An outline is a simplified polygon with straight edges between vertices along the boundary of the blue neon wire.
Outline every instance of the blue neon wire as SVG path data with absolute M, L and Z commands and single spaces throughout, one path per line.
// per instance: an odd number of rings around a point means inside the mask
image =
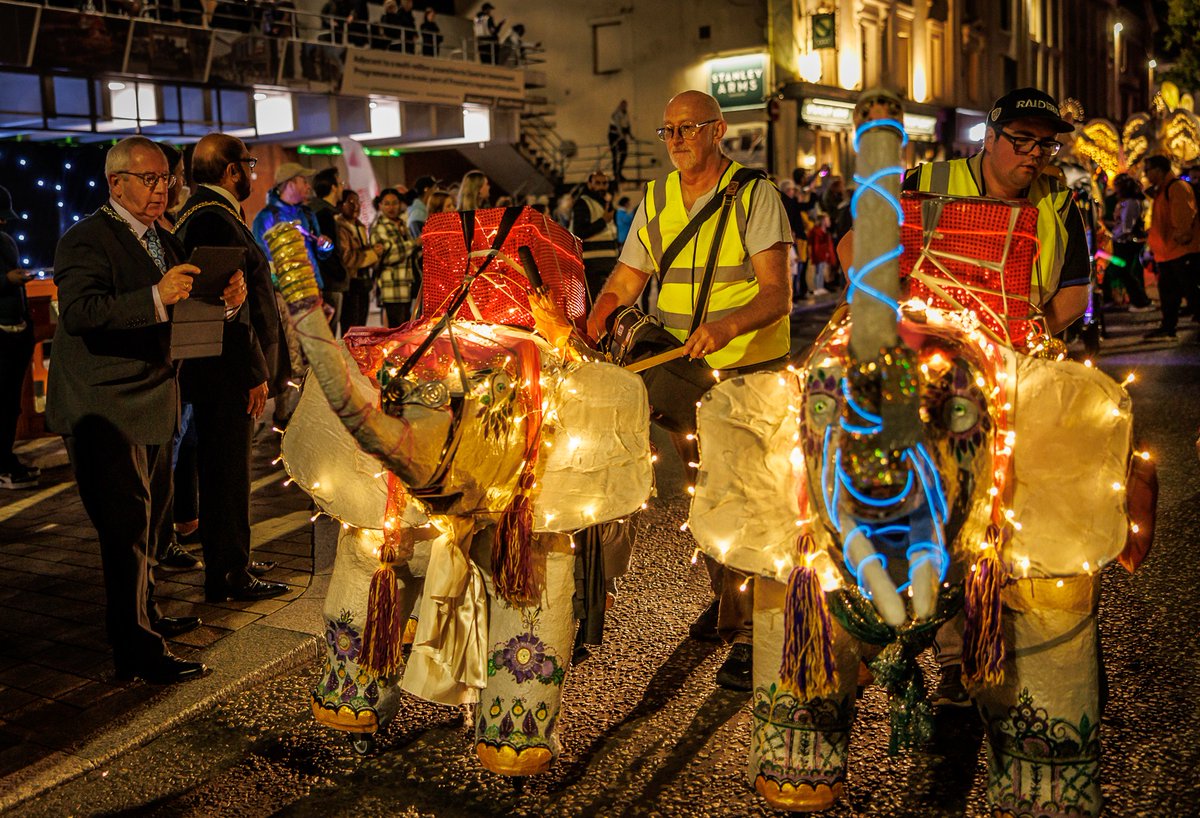
M 846 422 L 844 418 L 839 420 L 840 425 L 843 430 L 856 434 L 867 435 L 879 434 L 882 430 L 882 425 L 878 424 L 870 427 L 853 425 Z
M 895 210 L 900 224 L 904 224 L 904 216 L 899 201 L 886 190 L 878 185 L 879 180 L 888 176 L 903 176 L 906 170 L 901 166 L 896 165 L 880 169 L 868 177 L 863 177 L 856 174 L 852 177 L 858 186 L 852 196 L 851 209 L 852 216 L 857 220 L 858 212 L 858 202 L 861 196 L 865 194 L 867 190 L 873 190 Z
M 937 468 L 923 443 L 917 442 L 916 449 L 927 466 L 929 474 L 931 475 L 935 484 L 936 496 L 940 502 L 942 516 L 943 522 L 948 521 L 949 516 L 948 509 L 948 505 L 944 491 Z
M 843 376 L 839 381 L 841 391 L 849 407 L 863 419 L 872 424 L 879 424 L 883 421 L 881 416 L 870 412 L 861 407 L 854 399 L 849 389 L 847 379 Z
M 878 501 L 860 492 L 851 485 L 849 476 L 841 465 L 840 450 L 834 464 L 837 483 L 843 485 L 856 501 L 872 507 L 882 508 L 902 503 L 911 490 L 913 483 L 913 475 L 911 470 L 907 470 L 907 479 L 905 485 L 898 495 Z
M 859 149 L 859 143 L 861 136 L 871 129 L 882 127 L 891 127 L 900 133 L 902 141 L 901 147 L 908 145 L 908 136 L 901 121 L 890 118 L 868 120 L 856 129 L 853 140 L 854 149 L 857 153 Z
M 821 496 L 825 506 L 828 517 L 833 523 L 836 531 L 841 532 L 840 521 L 833 511 L 836 506 L 831 507 L 830 496 L 834 490 L 828 478 L 828 472 L 830 463 L 829 448 L 833 430 L 832 423 L 826 429 L 823 443 L 822 458 L 822 482 L 820 488 Z

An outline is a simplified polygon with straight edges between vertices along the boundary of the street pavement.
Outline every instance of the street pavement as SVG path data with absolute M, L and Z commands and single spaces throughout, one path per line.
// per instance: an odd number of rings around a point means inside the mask
M 753 815 L 768 814 L 743 779 L 749 727 L 745 696 L 717 689 L 713 678 L 725 650 L 686 639 L 687 624 L 707 601 L 704 573 L 688 563 L 693 545 L 678 528 L 686 513 L 677 464 L 661 445 L 660 496 L 642 517 L 636 562 L 608 622 L 605 645 L 569 675 L 564 700 L 562 759 L 554 769 L 517 791 L 509 781 L 482 771 L 473 759 L 463 712 L 412 700 L 382 732 L 378 754 L 362 759 L 310 717 L 307 695 L 317 667 L 320 608 L 331 565 L 332 533 L 309 525 L 309 503 L 272 464 L 278 444 L 268 435 L 255 451 L 255 557 L 280 561 L 275 577 L 294 586 L 288 597 L 263 603 L 203 604 L 200 573 L 169 575 L 158 587 L 168 615 L 202 615 L 207 626 L 172 645 L 180 655 L 201 658 L 215 668 L 207 679 L 165 689 L 115 682 L 103 639 L 99 555 L 60 448 L 51 441 L 25 445 L 44 469 L 41 489 L 0 498 L 0 808 L 18 815 L 112 814 L 181 815 Z M 1101 636 L 1111 692 L 1103 720 L 1103 786 L 1110 816 L 1188 816 L 1200 814 L 1200 666 L 1197 656 L 1200 570 L 1194 551 L 1200 484 L 1193 442 L 1200 419 L 1200 349 L 1194 324 L 1185 324 L 1181 345 L 1149 347 L 1139 339 L 1157 317 L 1110 313 L 1099 364 L 1117 378 L 1136 371 L 1133 396 L 1138 433 L 1157 460 L 1161 487 L 1156 545 L 1147 563 L 1132 578 L 1115 565 L 1103 572 Z M 971 710 L 943 713 L 930 751 L 889 758 L 882 691 L 871 686 L 859 703 L 848 802 L 830 815 L 983 815 L 981 734 Z M 818 330 L 827 306 L 798 315 L 798 346 Z

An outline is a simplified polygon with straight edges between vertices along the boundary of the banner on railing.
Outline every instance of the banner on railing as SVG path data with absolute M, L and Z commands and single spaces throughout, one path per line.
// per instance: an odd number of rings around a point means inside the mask
M 347 49 L 341 88 L 342 94 L 384 94 L 396 96 L 407 102 L 457 105 L 466 102 L 466 98 L 521 101 L 524 97 L 524 79 L 522 70 L 513 68 L 447 59 L 436 59 L 378 51 Z

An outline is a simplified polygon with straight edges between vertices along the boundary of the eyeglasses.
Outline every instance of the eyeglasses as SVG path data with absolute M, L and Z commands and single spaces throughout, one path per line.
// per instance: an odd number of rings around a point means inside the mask
M 676 126 L 667 126 L 661 127 L 656 130 L 656 134 L 661 141 L 665 142 L 673 139 L 676 132 L 682 139 L 689 140 L 695 138 L 701 128 L 719 121 L 717 118 L 703 122 L 694 124 L 689 123 Z
M 1056 156 L 1062 148 L 1063 144 L 1053 139 L 1038 139 L 1031 137 L 1015 136 L 1001 129 L 998 133 L 1012 143 L 1014 153 L 1021 155 L 1027 155 L 1031 153 L 1035 146 L 1041 148 L 1043 154 L 1047 156 Z
M 257 164 L 257 158 L 253 157 L 243 157 L 237 160 L 238 163 L 245 163 L 252 172 Z
M 153 190 L 160 182 L 164 182 L 167 188 L 173 187 L 177 181 L 175 176 L 171 174 L 139 173 L 130 172 L 130 171 L 121 170 L 119 171 L 114 171 L 115 174 L 131 176 L 138 179 L 147 188 Z

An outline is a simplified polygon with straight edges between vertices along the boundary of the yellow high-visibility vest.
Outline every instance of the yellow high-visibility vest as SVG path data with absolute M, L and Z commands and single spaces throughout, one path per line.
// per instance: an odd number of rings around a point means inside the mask
M 1040 248 L 1031 283 L 1030 300 L 1036 306 L 1043 306 L 1058 289 L 1067 240 L 1066 218 L 1072 203 L 1071 193 L 1054 177 L 1042 174 L 1033 181 L 1028 191 L 1027 200 L 1038 208 L 1037 232 Z M 977 180 L 982 177 L 982 153 L 969 158 L 923 164 L 917 169 L 919 189 L 924 192 L 956 196 L 982 196 L 981 189 Z
M 702 322 L 717 320 L 745 306 L 759 293 L 759 287 L 745 244 L 744 236 L 754 188 L 761 180 L 754 180 L 739 190 L 720 243 L 706 315 Z M 687 338 L 719 217 L 715 212 L 674 259 L 669 269 L 662 273 L 657 312 L 665 328 L 680 340 Z M 679 171 L 674 171 L 663 180 L 650 181 L 645 198 L 646 224 L 636 234 L 657 268 L 664 252 L 690 221 L 684 206 Z M 768 326 L 739 335 L 723 349 L 705 357 L 706 364 L 716 369 L 743 367 L 786 356 L 790 347 L 789 317 L 785 316 Z M 743 166 L 733 161 L 720 180 L 715 195 L 721 196 L 733 175 Z

